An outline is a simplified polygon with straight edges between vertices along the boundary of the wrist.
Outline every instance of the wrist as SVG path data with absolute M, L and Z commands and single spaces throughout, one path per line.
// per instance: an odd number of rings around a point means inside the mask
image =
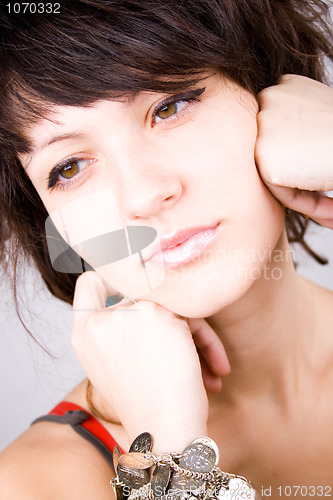
M 156 423 L 147 422 L 133 426 L 128 432 L 129 442 L 133 442 L 136 437 L 143 432 L 149 431 L 153 437 L 153 444 L 152 451 L 157 455 L 166 451 L 167 450 L 177 453 L 182 451 L 186 446 L 199 436 L 207 436 L 207 425 L 203 422 L 198 422 L 195 424 L 189 421 L 180 423 L 174 422 L 169 422 L 165 423 L 160 422 Z

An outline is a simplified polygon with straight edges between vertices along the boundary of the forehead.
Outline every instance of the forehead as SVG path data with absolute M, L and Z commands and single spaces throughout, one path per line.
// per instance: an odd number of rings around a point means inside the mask
M 26 135 L 31 145 L 31 153 L 23 156 L 31 156 L 32 151 L 35 154 L 61 139 L 73 139 L 78 138 L 90 130 L 93 124 L 97 124 L 101 128 L 105 120 L 114 117 L 114 120 L 119 120 L 119 114 L 124 112 L 130 105 L 132 99 L 114 101 L 110 100 L 100 100 L 88 106 L 70 106 L 60 105 L 52 107 L 52 111 L 38 121 L 27 130 Z
M 29 129 L 27 136 L 34 142 L 34 138 L 41 138 L 46 136 L 51 132 L 55 130 L 61 130 L 69 125 L 80 128 L 85 126 L 85 120 L 87 116 L 102 115 L 106 109 L 111 112 L 110 117 L 125 113 L 128 117 L 130 109 L 138 110 L 141 106 L 145 106 L 165 93 L 158 91 L 157 92 L 142 90 L 138 90 L 135 92 L 117 97 L 100 99 L 86 105 L 79 106 L 71 105 L 51 105 L 47 114 L 35 123 L 35 125 Z M 188 85 L 184 85 L 179 91 L 188 89 Z M 207 78 L 207 75 L 203 75 L 202 79 Z
M 32 140 L 35 146 L 42 145 L 46 138 L 56 130 L 60 132 L 70 125 L 76 128 L 80 128 L 85 122 L 86 115 L 91 114 L 91 110 L 97 110 L 101 103 L 96 103 L 88 107 L 64 106 L 54 106 L 51 113 L 39 120 L 30 130 L 28 135 Z

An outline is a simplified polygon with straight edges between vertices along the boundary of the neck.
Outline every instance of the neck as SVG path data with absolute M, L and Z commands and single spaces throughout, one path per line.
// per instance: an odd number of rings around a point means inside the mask
M 225 347 L 231 367 L 231 374 L 223 380 L 223 390 L 217 397 L 234 399 L 245 394 L 250 395 L 256 393 L 280 394 L 281 398 L 285 398 L 287 383 L 289 388 L 291 381 L 297 379 L 297 371 L 300 365 L 295 359 L 309 347 L 309 339 L 313 334 L 315 320 L 310 303 L 309 283 L 296 273 L 284 232 L 278 247 L 279 255 L 288 258 L 270 259 L 263 274 L 240 299 L 206 320 L 220 337 Z

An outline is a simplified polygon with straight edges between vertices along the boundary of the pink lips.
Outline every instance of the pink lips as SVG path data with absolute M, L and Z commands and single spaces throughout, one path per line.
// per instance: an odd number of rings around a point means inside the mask
M 160 243 L 161 251 L 155 253 L 148 259 L 152 262 L 161 263 L 163 262 L 166 268 L 172 268 L 180 266 L 200 256 L 204 250 L 208 247 L 215 237 L 218 230 L 219 224 L 218 225 L 207 227 L 199 227 L 186 229 L 178 232 L 170 238 L 161 238 Z

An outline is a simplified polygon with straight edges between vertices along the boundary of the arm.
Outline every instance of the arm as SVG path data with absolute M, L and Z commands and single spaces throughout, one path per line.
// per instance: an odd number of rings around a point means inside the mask
M 113 500 L 114 496 L 110 481 L 114 474 L 111 468 L 97 450 L 79 436 L 74 433 L 70 427 L 59 426 L 51 423 L 42 423 L 30 428 L 0 454 L 0 500 L 81 500 L 86 499 L 103 500 L 107 498 Z
M 260 110 L 258 117 L 258 135 L 255 152 L 255 156 L 258 169 L 263 181 L 275 197 L 285 206 L 299 212 L 325 226 L 333 229 L 333 199 L 327 197 L 324 192 L 333 190 L 333 89 L 323 84 L 305 77 L 293 75 L 284 75 L 278 85 L 265 89 L 259 94 Z

